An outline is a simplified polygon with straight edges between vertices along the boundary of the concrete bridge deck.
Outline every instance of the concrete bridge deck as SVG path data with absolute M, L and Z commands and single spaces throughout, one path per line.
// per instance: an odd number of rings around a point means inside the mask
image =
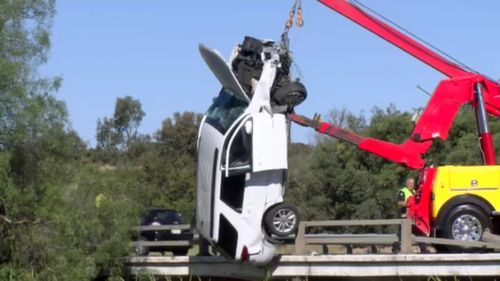
M 479 276 L 500 276 L 500 253 L 486 254 L 401 254 L 395 255 L 385 254 L 349 255 L 319 255 L 315 256 L 295 255 L 289 255 L 277 256 L 273 263 L 266 267 L 260 268 L 227 260 L 222 257 L 158 256 L 142 257 L 130 257 L 126 263 L 132 275 L 143 274 L 177 277 L 189 276 L 212 277 L 228 277 L 246 279 L 262 279 L 267 276 L 273 279 L 287 279 L 293 277 L 369 277 L 448 276 L 459 277 L 464 276 L 468 277 Z

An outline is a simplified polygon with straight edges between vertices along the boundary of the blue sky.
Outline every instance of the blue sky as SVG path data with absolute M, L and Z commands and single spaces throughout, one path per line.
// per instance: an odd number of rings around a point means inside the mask
M 96 119 L 112 115 L 116 97 L 128 95 L 140 100 L 146 114 L 139 132 L 151 133 L 160 128 L 162 121 L 177 111 L 205 112 L 220 86 L 203 62 L 197 50 L 198 43 L 204 43 L 219 50 L 227 58 L 234 44 L 239 43 L 245 35 L 278 40 L 293 0 L 257 0 L 179 1 L 85 0 L 65 1 L 59 0 L 52 33 L 52 47 L 49 63 L 42 68 L 43 74 L 63 76 L 63 84 L 57 96 L 67 103 L 73 128 L 90 144 L 95 144 Z M 305 26 L 300 29 L 293 28 L 290 33 L 291 45 L 295 61 L 299 66 L 309 94 L 308 99 L 295 110 L 305 115 L 311 115 L 316 112 L 326 114 L 333 108 L 347 108 L 355 113 L 368 112 L 373 106 L 385 107 L 391 103 L 403 110 L 424 106 L 428 98 L 414 86 L 419 85 L 430 91 L 434 89 L 442 75 L 317 2 L 312 0 L 303 0 Z M 500 77 L 500 16 L 500 1 L 430 0 L 411 1 L 379 0 L 360 0 L 365 4 L 445 51 L 475 69 L 496 79 Z M 293 141 L 310 142 L 313 138 L 313 131 L 293 126 Z

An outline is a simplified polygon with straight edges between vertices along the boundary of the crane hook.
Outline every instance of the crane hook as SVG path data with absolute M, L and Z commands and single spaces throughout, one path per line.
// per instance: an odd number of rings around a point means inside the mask
M 288 28 L 292 28 L 293 26 L 293 20 L 295 13 L 294 9 L 293 11 L 292 9 L 289 14 L 289 16 L 287 20 L 286 27 Z
M 304 22 L 302 14 L 303 13 L 302 10 L 301 4 L 299 4 L 299 6 L 297 10 L 297 14 L 296 25 L 298 28 L 302 27 L 304 24 Z
M 294 18 L 297 13 L 297 17 L 295 23 L 298 28 L 302 27 L 304 24 L 303 15 L 303 11 L 301 5 L 301 0 L 295 0 L 293 5 L 290 11 L 287 19 L 285 24 L 285 28 L 284 31 L 281 36 L 281 45 L 285 47 L 286 48 L 288 48 L 288 34 L 289 30 L 293 27 L 294 19 Z

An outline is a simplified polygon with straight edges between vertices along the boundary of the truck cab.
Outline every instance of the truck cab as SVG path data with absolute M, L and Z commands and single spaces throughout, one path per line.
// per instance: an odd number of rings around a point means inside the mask
M 500 214 L 500 166 L 494 165 L 489 166 L 446 166 L 438 167 L 432 190 L 433 193 L 431 206 L 432 212 L 432 216 L 438 236 L 458 240 L 470 240 L 479 241 L 483 233 L 486 229 L 495 232 L 494 219 Z

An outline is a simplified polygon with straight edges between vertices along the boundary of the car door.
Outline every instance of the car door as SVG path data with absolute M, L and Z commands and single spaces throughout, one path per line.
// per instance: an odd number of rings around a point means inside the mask
M 236 125 L 232 131 L 228 133 L 225 137 L 223 149 L 224 153 L 221 163 L 221 170 L 223 170 L 226 177 L 236 174 L 240 174 L 244 172 L 259 172 L 269 170 L 287 169 L 287 122 L 284 114 L 272 114 L 264 112 L 248 113 Z
M 207 112 L 200 127 L 198 143 L 197 190 L 196 209 L 197 227 L 203 236 L 213 238 L 214 220 L 214 205 L 215 195 L 220 184 L 221 179 L 220 164 L 223 153 L 224 146 L 224 142 L 234 129 L 236 125 L 243 117 L 245 110 L 248 106 L 247 102 L 242 100 L 227 89 L 223 88 L 210 107 Z

